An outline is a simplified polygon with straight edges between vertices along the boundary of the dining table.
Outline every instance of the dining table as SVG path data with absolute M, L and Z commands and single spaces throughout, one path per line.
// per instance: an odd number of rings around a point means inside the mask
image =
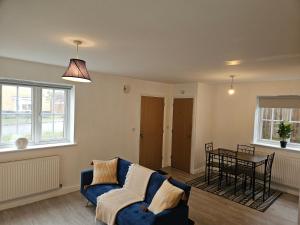
M 256 168 L 265 164 L 268 157 L 267 155 L 259 154 L 255 153 L 254 155 L 252 154 L 247 153 L 243 152 L 239 152 L 236 150 L 221 148 L 219 148 L 217 149 L 212 150 L 208 153 L 210 154 L 210 158 L 214 158 L 214 156 L 220 157 L 223 153 L 225 151 L 230 152 L 232 153 L 232 157 L 235 157 L 236 158 L 238 162 L 242 162 L 251 165 L 252 174 L 253 178 L 252 187 L 252 198 L 255 199 L 255 192 Z M 208 184 L 209 182 L 209 175 L 208 177 Z

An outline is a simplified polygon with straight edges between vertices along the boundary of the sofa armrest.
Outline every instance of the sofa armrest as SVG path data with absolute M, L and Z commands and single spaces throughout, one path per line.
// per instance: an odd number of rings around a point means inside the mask
M 92 183 L 93 177 L 93 169 L 88 169 L 83 171 L 82 170 L 81 175 L 80 191 L 82 193 L 86 192 L 85 191 L 85 187 L 86 185 L 90 185 Z
M 153 225 L 162 225 L 160 224 L 167 225 L 187 225 L 189 224 L 188 215 L 189 209 L 188 205 L 180 203 L 178 206 L 172 209 L 165 210 L 162 212 L 156 215 L 155 221 Z
M 184 194 L 184 199 L 181 201 L 184 202 L 186 204 L 187 204 L 189 199 L 191 188 L 192 187 L 188 185 L 184 183 L 183 183 L 171 178 L 170 180 L 169 180 L 171 184 L 175 185 L 177 187 L 182 188 L 180 189 L 184 190 L 185 196 Z

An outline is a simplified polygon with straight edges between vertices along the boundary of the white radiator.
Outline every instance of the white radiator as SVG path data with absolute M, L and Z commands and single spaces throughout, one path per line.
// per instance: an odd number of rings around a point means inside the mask
M 272 174 L 272 178 L 274 182 L 288 186 L 296 188 L 300 188 L 300 159 L 291 157 L 278 155 L 277 157 L 275 154 L 275 157 Z
M 296 158 L 288 156 L 283 155 L 275 154 L 274 163 L 273 162 L 272 173 L 272 182 L 273 182 L 291 187 L 299 189 L 300 185 L 300 158 Z M 262 167 L 258 169 L 261 171 L 259 172 L 263 172 L 264 168 Z
M 59 188 L 59 156 L 51 156 L 47 157 L 39 158 L 17 161 L 6 162 L 0 163 L 0 202 L 14 199 L 34 194 L 40 193 Z

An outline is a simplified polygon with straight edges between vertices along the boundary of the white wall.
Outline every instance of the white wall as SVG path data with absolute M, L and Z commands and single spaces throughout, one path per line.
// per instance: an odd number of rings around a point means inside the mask
M 202 171 L 205 167 L 205 157 L 204 144 L 213 141 L 213 136 L 212 129 L 214 110 L 213 112 L 214 91 L 214 87 L 215 86 L 201 83 L 198 83 L 197 98 L 197 103 L 196 107 L 197 112 L 196 119 L 196 144 L 194 156 L 194 170 L 191 171 L 195 173 Z
M 76 84 L 75 121 L 75 146 L 62 147 L 40 150 L 28 150 L 6 153 L 0 153 L 0 161 L 8 161 L 52 155 L 59 155 L 61 158 L 61 182 L 64 187 L 70 187 L 79 185 L 79 180 L 80 170 L 87 167 L 92 159 L 108 159 L 117 156 L 125 158 L 134 162 L 138 162 L 139 156 L 140 103 L 141 95 L 166 96 L 165 128 L 164 149 L 164 166 L 168 163 L 168 158 L 170 142 L 168 125 L 170 110 L 170 96 L 171 86 L 167 84 L 139 80 L 115 76 L 104 75 L 97 73 L 90 73 L 93 80 L 93 84 Z M 4 58 L 0 58 L 0 77 L 4 77 L 29 80 L 33 80 L 57 83 L 62 83 L 65 81 L 60 78 L 66 68 L 42 64 L 9 59 Z M 130 84 L 131 90 L 129 94 L 123 94 L 123 84 Z
M 213 104 L 214 115 L 213 122 L 213 132 L 214 140 L 217 145 L 221 145 L 224 147 L 234 148 L 239 143 L 251 143 L 253 140 L 254 123 L 257 100 L 257 96 L 291 95 L 300 95 L 300 81 L 279 81 L 275 82 L 267 82 L 235 84 L 236 93 L 230 97 L 227 93 L 228 85 L 215 85 L 214 90 L 215 94 Z
M 236 93 L 230 97 L 227 93 L 228 84 L 224 84 L 216 85 L 214 88 L 215 96 L 214 94 L 213 109 L 214 113 L 213 120 L 213 138 L 215 146 L 235 149 L 237 144 L 249 144 L 253 142 L 255 113 L 257 101 L 257 96 L 295 95 L 300 95 L 300 81 L 278 81 L 274 82 L 267 82 L 235 84 Z M 276 161 L 282 159 L 286 161 L 293 159 L 300 162 L 300 152 L 295 151 L 291 151 L 274 148 L 256 146 L 256 152 L 267 153 L 275 152 L 275 168 L 274 173 L 275 177 L 293 176 L 292 172 L 295 168 L 287 161 L 283 169 L 278 169 Z M 294 190 L 282 189 L 295 194 Z M 292 179 L 297 179 L 299 184 L 299 177 L 296 176 Z

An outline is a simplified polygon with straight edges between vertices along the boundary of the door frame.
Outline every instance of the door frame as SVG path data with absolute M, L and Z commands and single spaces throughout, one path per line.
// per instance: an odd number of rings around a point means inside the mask
M 194 170 L 194 161 L 193 159 L 195 155 L 196 149 L 196 131 L 196 118 L 197 112 L 196 114 L 197 104 L 197 100 L 196 96 L 192 95 L 177 95 L 179 94 L 172 96 L 171 103 L 170 112 L 171 110 L 170 117 L 170 121 L 173 121 L 173 109 L 174 99 L 184 99 L 189 98 L 193 99 L 193 104 L 192 127 L 192 135 L 191 148 L 190 169 L 190 173 L 193 174 L 197 172 L 199 172 Z M 172 143 L 173 133 L 171 132 L 170 137 L 170 144 L 171 158 L 172 156 Z M 171 124 L 170 129 L 173 130 L 173 122 L 171 122 Z
M 139 96 L 139 104 L 138 102 L 139 108 L 138 106 L 139 124 L 137 130 L 136 128 L 137 132 L 138 139 L 137 141 L 138 151 L 137 160 L 139 163 L 140 151 L 140 136 L 141 118 L 141 105 L 142 97 L 150 97 L 163 98 L 164 103 L 163 122 L 163 128 L 162 147 L 162 163 L 161 161 L 162 167 L 166 167 L 167 165 L 165 154 L 167 153 L 166 142 L 166 132 L 168 132 L 167 124 L 167 112 L 166 107 L 167 109 L 167 103 L 168 95 L 162 94 L 157 94 L 141 93 Z

